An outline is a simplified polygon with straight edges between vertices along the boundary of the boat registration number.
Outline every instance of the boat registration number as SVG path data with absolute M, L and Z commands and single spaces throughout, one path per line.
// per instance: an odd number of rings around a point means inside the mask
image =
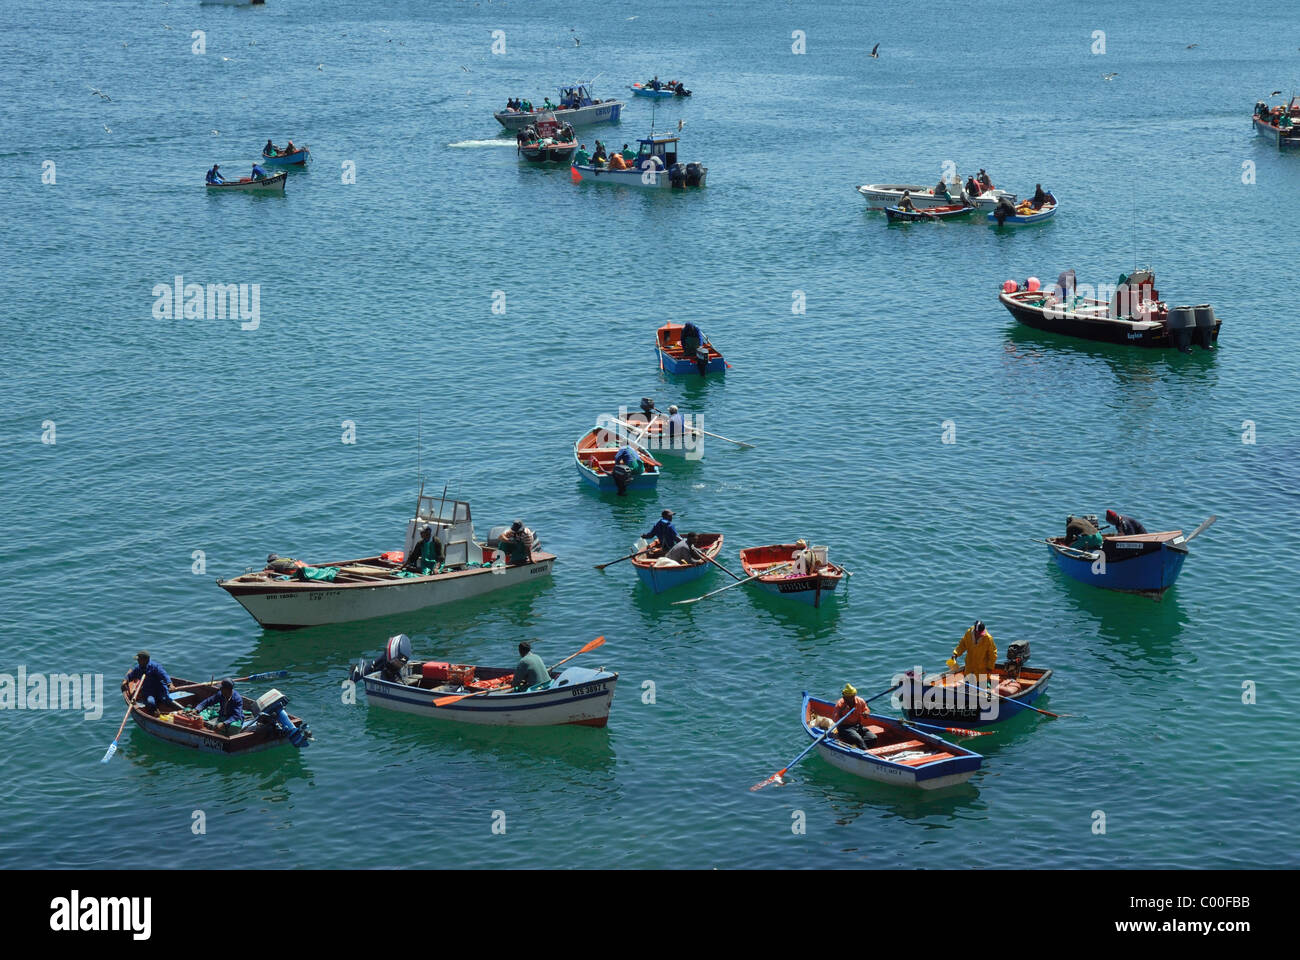
M 606 682 L 600 683 L 576 687 L 571 690 L 571 697 L 585 696 L 606 691 Z
M 1126 542 L 1121 542 L 1116 545 L 1121 549 L 1142 549 L 1142 543 Z

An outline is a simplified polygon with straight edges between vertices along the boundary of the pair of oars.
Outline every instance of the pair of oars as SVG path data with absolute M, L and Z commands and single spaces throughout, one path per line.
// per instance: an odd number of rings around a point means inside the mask
M 498 691 L 501 687 L 494 687 L 468 694 L 452 695 L 433 700 L 435 707 L 443 707 L 467 698 L 479 696 Z M 582 654 L 595 649 L 604 644 L 606 638 L 602 635 L 589 642 L 574 654 L 552 665 L 551 669 L 553 670 Z

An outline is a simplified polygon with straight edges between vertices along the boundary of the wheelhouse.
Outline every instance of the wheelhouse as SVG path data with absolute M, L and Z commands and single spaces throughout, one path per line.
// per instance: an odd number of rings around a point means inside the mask
M 636 168 L 641 168 L 643 162 L 651 157 L 658 157 L 663 165 L 664 169 L 670 169 L 677 161 L 678 152 L 677 147 L 680 138 L 673 136 L 653 136 L 639 140 L 639 148 L 635 163 Z

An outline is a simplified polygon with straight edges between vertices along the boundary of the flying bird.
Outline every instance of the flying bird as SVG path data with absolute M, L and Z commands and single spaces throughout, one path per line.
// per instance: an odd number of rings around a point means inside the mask
M 461 65 L 461 69 L 466 72 L 470 72 L 469 68 L 463 65 Z
M 579 47 L 581 42 L 580 39 L 575 37 L 574 39 L 575 41 L 575 45 Z
M 1111 72 L 1113 73 L 1104 74 L 1102 78 L 1108 81 L 1112 80 L 1114 77 L 1118 76 L 1118 72 Z
M 98 89 L 88 86 L 88 89 L 91 90 L 92 94 L 99 96 L 102 100 L 111 102 L 111 98 Z
M 1269 95 L 1272 96 L 1276 96 L 1281 94 L 1283 92 L 1280 90 L 1275 90 Z
M 878 51 L 879 47 L 879 43 L 878 42 L 873 48 L 869 56 L 874 59 L 879 59 Z
M 105 131 L 111 133 L 111 129 L 106 125 L 102 125 L 105 130 Z
M 1196 43 L 1192 43 L 1192 44 L 1187 45 L 1185 49 L 1189 49 L 1187 50 L 1193 49 L 1199 46 L 1200 45 Z
M 677 126 L 678 132 L 682 132 L 684 125 L 684 119 L 679 119 Z

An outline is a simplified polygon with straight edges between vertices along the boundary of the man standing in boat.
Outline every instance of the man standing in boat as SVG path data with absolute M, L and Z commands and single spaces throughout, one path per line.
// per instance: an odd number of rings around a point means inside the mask
M 532 562 L 532 546 L 534 538 L 532 531 L 528 530 L 521 520 L 516 520 L 511 526 L 501 537 L 501 548 L 505 556 L 506 565 L 518 565 Z
M 1140 522 L 1133 518 L 1123 515 L 1112 509 L 1108 509 L 1106 513 L 1107 522 L 1114 526 L 1119 535 L 1124 536 L 1146 534 L 1147 530 Z
M 840 741 L 856 748 L 866 750 L 875 742 L 876 736 L 866 727 L 866 719 L 870 713 L 869 708 L 865 700 L 857 695 L 857 689 L 847 682 L 842 691 L 842 695 L 835 705 L 832 720 L 837 722 L 848 714 L 854 714 L 836 728 L 836 736 Z
M 143 676 L 143 681 L 136 695 L 136 702 L 144 701 L 146 712 L 157 716 L 159 705 L 172 703 L 169 691 L 173 685 L 169 676 L 161 665 L 152 660 L 147 650 L 142 650 L 137 653 L 137 666 L 128 671 L 120 687 L 124 692 Z
M 674 515 L 672 510 L 666 509 L 661 512 L 661 518 L 648 533 L 644 534 L 643 538 L 649 540 L 653 539 L 658 541 L 661 552 L 665 554 L 675 546 L 681 538 L 675 529 L 673 522 Z
M 947 665 L 950 671 L 956 672 L 956 658 L 965 653 L 965 660 L 962 671 L 965 675 L 972 675 L 981 683 L 993 673 L 997 658 L 997 649 L 992 635 L 987 631 L 983 622 L 978 619 L 965 633 L 947 661 Z
M 668 418 L 665 425 L 664 442 L 669 450 L 684 449 L 686 445 L 685 439 L 686 433 L 685 418 L 679 411 L 677 405 L 670 405 L 668 409 Z
M 515 669 L 513 680 L 513 688 L 516 692 L 526 690 L 539 684 L 550 682 L 551 678 L 543 660 L 538 655 L 531 652 L 532 648 L 531 643 L 527 641 L 521 641 L 518 647 L 521 659 Z
M 233 724 L 242 727 L 244 719 L 243 702 L 242 696 L 234 689 L 233 682 L 229 679 L 222 679 L 218 692 L 203 700 L 193 708 L 198 713 L 209 707 L 218 706 L 218 714 L 212 728 L 224 735 L 229 735 Z

